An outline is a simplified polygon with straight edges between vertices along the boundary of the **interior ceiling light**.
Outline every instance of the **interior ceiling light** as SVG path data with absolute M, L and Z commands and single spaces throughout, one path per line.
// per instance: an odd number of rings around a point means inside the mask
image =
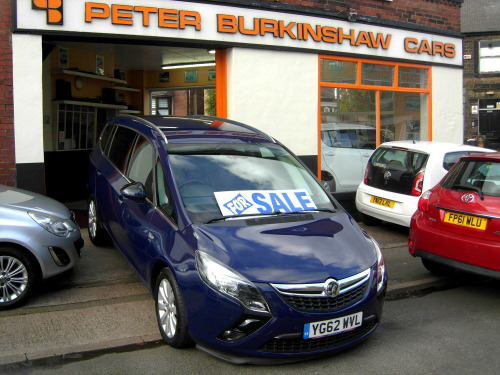
M 170 64 L 162 65 L 162 69 L 166 70 L 173 69 L 188 68 L 195 67 L 214 66 L 215 66 L 215 62 L 195 62 L 191 63 L 184 63 Z

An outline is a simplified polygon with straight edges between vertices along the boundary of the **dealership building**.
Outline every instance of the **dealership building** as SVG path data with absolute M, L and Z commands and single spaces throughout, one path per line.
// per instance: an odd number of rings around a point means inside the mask
M 0 75 L 1 106 L 0 119 L 0 183 L 43 193 L 70 204 L 85 199 L 88 156 L 105 121 L 119 114 L 166 115 L 215 115 L 239 121 L 265 131 L 291 149 L 320 177 L 321 173 L 321 127 L 325 124 L 353 124 L 374 127 L 376 144 L 389 140 L 433 140 L 462 143 L 464 138 L 463 117 L 463 61 L 460 15 L 461 0 L 309 0 L 221 0 L 217 1 L 125 0 L 0 0 L 2 57 Z

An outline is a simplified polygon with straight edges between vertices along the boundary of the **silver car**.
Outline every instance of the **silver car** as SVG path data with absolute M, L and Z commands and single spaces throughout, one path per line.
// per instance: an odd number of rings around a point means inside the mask
M 23 301 L 32 292 L 38 281 L 64 272 L 75 266 L 80 258 L 80 250 L 83 246 L 80 229 L 76 223 L 74 214 L 63 204 L 45 196 L 16 188 L 0 185 L 0 309 L 10 308 Z

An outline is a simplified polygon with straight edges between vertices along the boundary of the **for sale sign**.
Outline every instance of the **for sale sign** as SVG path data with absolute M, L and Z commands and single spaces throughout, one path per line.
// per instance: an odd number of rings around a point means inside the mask
M 310 196 L 307 190 L 301 189 L 299 190 L 260 190 L 232 191 L 214 192 L 216 199 L 221 212 L 224 216 L 230 216 L 246 214 L 267 214 L 275 212 L 283 212 L 283 213 L 312 210 L 317 208 Z

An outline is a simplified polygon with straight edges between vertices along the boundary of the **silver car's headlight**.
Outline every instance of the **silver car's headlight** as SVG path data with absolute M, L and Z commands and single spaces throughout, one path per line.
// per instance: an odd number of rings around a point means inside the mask
M 214 258 L 201 251 L 196 251 L 196 260 L 199 273 L 202 279 L 211 287 L 217 291 L 237 300 L 244 306 L 250 310 L 263 313 L 270 313 L 270 310 L 264 298 L 258 289 L 247 279 L 243 276 L 232 270 Z
M 69 221 L 48 215 L 37 213 L 32 212 L 28 212 L 29 216 L 38 224 L 43 228 L 49 232 L 57 236 L 62 237 L 66 237 L 67 235 L 75 230 Z
M 386 270 L 384 257 L 378 244 L 375 240 L 371 238 L 371 240 L 374 246 L 376 252 L 377 258 L 377 293 L 380 292 L 383 287 L 384 283 Z

